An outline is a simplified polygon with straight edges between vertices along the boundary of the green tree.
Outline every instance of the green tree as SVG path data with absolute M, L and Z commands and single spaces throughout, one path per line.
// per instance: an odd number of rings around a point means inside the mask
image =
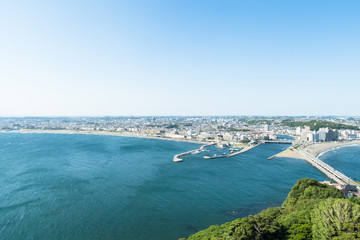
M 296 204 L 299 200 L 310 199 L 323 199 L 331 197 L 336 198 L 343 198 L 343 197 L 340 191 L 338 191 L 335 187 L 322 184 L 315 180 L 314 179 L 302 178 L 294 185 L 287 198 L 283 204 L 284 207 L 292 207 L 296 205 Z
M 322 201 L 319 203 L 317 208 L 313 209 L 311 214 L 312 224 L 313 222 L 312 229 L 314 239 L 331 239 L 338 236 L 338 239 L 349 239 L 360 237 L 360 206 L 349 201 L 345 199 L 335 199 L 331 198 Z
M 220 226 L 212 226 L 207 229 L 194 234 L 189 237 L 189 240 L 268 240 L 276 239 L 278 240 L 287 239 L 297 240 L 324 239 L 335 239 L 339 240 L 352 239 L 360 239 L 360 202 L 359 198 L 344 199 L 340 191 L 333 187 L 320 183 L 315 180 L 303 178 L 296 183 L 290 192 L 282 207 L 269 208 L 256 215 L 252 215 L 226 223 Z

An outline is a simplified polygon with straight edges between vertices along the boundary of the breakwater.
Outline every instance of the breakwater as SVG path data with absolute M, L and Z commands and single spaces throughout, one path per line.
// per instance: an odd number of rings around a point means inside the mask
M 238 152 L 233 153 L 226 156 L 229 157 L 235 156 L 237 155 L 248 151 L 262 144 L 263 143 L 261 143 L 251 146 L 247 147 L 243 149 Z
M 182 157 L 190 154 L 196 154 L 201 152 L 205 150 L 206 147 L 211 146 L 217 144 L 215 143 L 211 143 L 209 144 L 203 145 L 198 149 L 193 150 L 186 152 L 178 154 L 173 157 L 173 162 L 181 162 L 184 160 L 180 158 Z
M 207 159 L 224 158 L 226 157 L 227 158 L 235 156 L 248 151 L 262 144 L 263 143 L 259 143 L 259 144 L 254 145 L 244 148 L 241 150 L 237 152 L 230 154 L 225 154 L 217 156 L 204 156 L 203 158 Z

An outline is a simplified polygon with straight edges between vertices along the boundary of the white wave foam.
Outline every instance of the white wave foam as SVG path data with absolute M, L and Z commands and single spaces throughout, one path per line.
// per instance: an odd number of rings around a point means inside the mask
M 334 151 L 338 149 L 347 147 L 360 146 L 360 145 L 359 143 L 355 143 L 355 144 L 340 146 L 332 148 L 321 153 L 317 156 L 317 158 L 321 158 L 320 157 L 328 152 Z

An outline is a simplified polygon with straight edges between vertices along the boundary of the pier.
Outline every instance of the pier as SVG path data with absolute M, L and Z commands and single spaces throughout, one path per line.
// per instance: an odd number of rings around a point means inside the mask
M 342 173 L 333 168 L 316 157 L 313 156 L 309 153 L 303 150 L 294 148 L 295 147 L 291 147 L 284 151 L 290 151 L 297 155 L 292 157 L 303 159 L 305 160 L 324 174 L 329 178 L 338 183 L 342 185 L 350 185 L 355 186 L 360 190 L 360 184 L 359 184 L 350 178 L 346 176 Z M 285 141 L 282 140 L 278 141 L 262 141 L 255 145 L 249 146 L 237 152 L 228 155 L 226 154 L 212 157 L 208 156 L 204 156 L 205 159 L 223 158 L 235 156 L 242 153 L 246 152 L 262 144 L 269 143 L 291 143 L 294 141 Z M 203 145 L 198 149 L 175 155 L 173 159 L 174 162 L 179 162 L 183 161 L 181 157 L 191 154 L 196 154 L 206 150 L 204 149 L 209 146 L 215 145 L 217 143 L 210 143 L 212 144 Z M 279 156 L 279 154 L 276 154 L 268 158 L 268 160 L 272 159 Z
M 258 143 L 258 144 L 244 148 L 241 150 L 237 152 L 227 155 L 222 155 L 210 157 L 211 156 L 205 156 L 202 158 L 208 159 L 223 158 L 228 157 L 226 158 L 230 157 L 246 152 L 262 144 L 263 143 Z
M 258 143 L 258 144 L 251 146 L 245 148 L 235 153 L 234 153 L 227 155 L 227 157 L 231 157 L 237 155 L 248 151 L 262 144 L 263 143 Z
M 229 156 L 227 155 L 217 155 L 219 156 L 212 156 L 214 157 L 207 156 L 202 157 L 205 159 L 209 159 L 222 158 Z
M 217 143 L 212 143 L 210 144 L 203 145 L 198 149 L 192 150 L 190 151 L 175 155 L 173 159 L 173 162 L 182 162 L 183 160 L 184 159 L 179 158 L 190 154 L 196 154 L 201 152 L 205 150 L 205 147 L 211 146 L 216 144 Z

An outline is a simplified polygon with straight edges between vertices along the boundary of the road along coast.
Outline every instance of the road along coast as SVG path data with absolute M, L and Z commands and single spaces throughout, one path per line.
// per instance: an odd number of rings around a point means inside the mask
M 356 145 L 360 144 L 360 140 L 355 140 L 353 141 L 335 142 L 313 143 L 315 144 L 313 144 L 309 145 L 303 149 L 306 151 L 310 154 L 315 157 L 317 157 L 321 154 L 325 152 L 329 151 L 333 149 L 345 146 Z
M 360 140 L 356 140 L 352 141 L 336 142 L 331 142 L 313 143 L 308 145 L 303 148 L 302 147 L 302 151 L 306 152 L 312 156 L 317 157 L 321 154 L 328 151 L 341 147 L 345 146 L 356 145 L 360 144 Z M 292 147 L 291 147 L 279 153 L 271 157 L 271 158 L 276 157 L 281 157 L 292 158 L 303 159 L 305 160 L 304 156 L 295 151 Z
M 280 153 L 268 158 L 269 160 L 275 157 L 279 157 L 296 158 L 305 160 L 315 167 L 324 174 L 331 179 L 336 182 L 342 185 L 349 184 L 355 186 L 360 190 L 360 185 L 351 179 L 322 161 L 318 157 L 321 153 L 337 148 L 345 146 L 354 145 L 360 144 L 360 141 L 348 141 L 344 142 L 335 142 L 315 143 L 306 145 L 299 143 L 295 144 L 291 147 Z

